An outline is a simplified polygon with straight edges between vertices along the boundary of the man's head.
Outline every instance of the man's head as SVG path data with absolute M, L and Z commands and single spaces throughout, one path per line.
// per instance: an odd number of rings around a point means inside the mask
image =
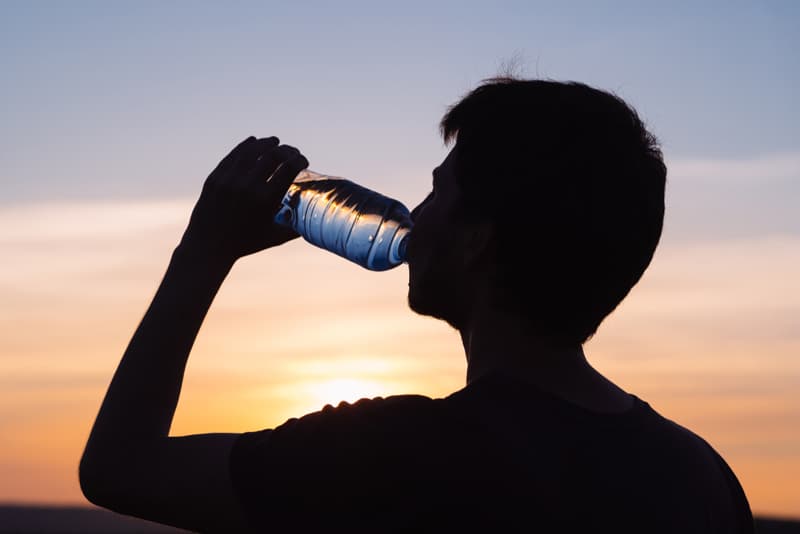
M 656 138 L 648 132 L 634 110 L 615 95 L 578 83 L 502 78 L 488 80 L 450 108 L 440 124 L 446 142 L 455 141 L 455 147 L 434 174 L 434 192 L 413 211 L 415 226 L 409 246 L 410 289 L 409 302 L 414 311 L 443 318 L 459 329 L 465 325 L 478 301 L 472 289 L 481 286 L 493 305 L 525 318 L 535 333 L 558 345 L 578 345 L 586 341 L 636 284 L 650 262 L 662 232 L 666 170 Z

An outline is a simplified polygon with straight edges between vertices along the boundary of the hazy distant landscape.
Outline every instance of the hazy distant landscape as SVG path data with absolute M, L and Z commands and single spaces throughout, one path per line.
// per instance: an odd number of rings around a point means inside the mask
M 145 534 L 177 534 L 189 532 L 133 518 L 100 509 L 85 507 L 61 507 L 0 505 L 0 534 Z M 773 518 L 756 518 L 756 530 L 757 534 L 800 534 L 800 520 L 789 520 Z
M 179 534 L 187 531 L 129 517 L 100 509 L 87 507 L 63 507 L 0 505 L 0 534 L 30 534 L 34 533 L 51 534 Z

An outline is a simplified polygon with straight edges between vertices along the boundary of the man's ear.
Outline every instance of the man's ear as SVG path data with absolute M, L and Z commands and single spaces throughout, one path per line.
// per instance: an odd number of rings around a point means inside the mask
M 470 266 L 481 264 L 492 258 L 494 251 L 496 235 L 496 227 L 492 222 L 484 220 L 467 224 L 464 230 L 464 261 L 465 265 Z

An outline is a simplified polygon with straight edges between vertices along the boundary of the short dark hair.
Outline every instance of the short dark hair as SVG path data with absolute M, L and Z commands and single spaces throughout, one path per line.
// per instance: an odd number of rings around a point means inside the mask
M 501 303 L 526 315 L 537 332 L 557 344 L 581 344 L 588 340 L 639 280 L 653 257 L 663 226 L 666 170 L 658 140 L 649 132 L 634 109 L 616 95 L 578 82 L 502 77 L 488 79 L 449 109 L 440 123 L 444 142 L 456 141 L 455 175 L 468 213 L 493 220 L 498 231 L 496 285 Z

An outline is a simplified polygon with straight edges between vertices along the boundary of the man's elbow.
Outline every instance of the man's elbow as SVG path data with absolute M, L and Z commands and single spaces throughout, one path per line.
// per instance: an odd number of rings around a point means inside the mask
M 88 456 L 84 453 L 79 465 L 79 482 L 81 490 L 85 498 L 90 502 L 99 506 L 104 506 L 104 500 L 102 496 L 104 490 L 102 481 L 101 470 L 97 465 L 97 461 Z
M 91 503 L 104 508 L 113 508 L 113 500 L 114 488 L 113 483 L 115 479 L 114 470 L 111 466 L 114 463 L 103 460 L 97 453 L 90 454 L 85 450 L 79 464 L 79 482 L 81 490 L 85 498 Z

